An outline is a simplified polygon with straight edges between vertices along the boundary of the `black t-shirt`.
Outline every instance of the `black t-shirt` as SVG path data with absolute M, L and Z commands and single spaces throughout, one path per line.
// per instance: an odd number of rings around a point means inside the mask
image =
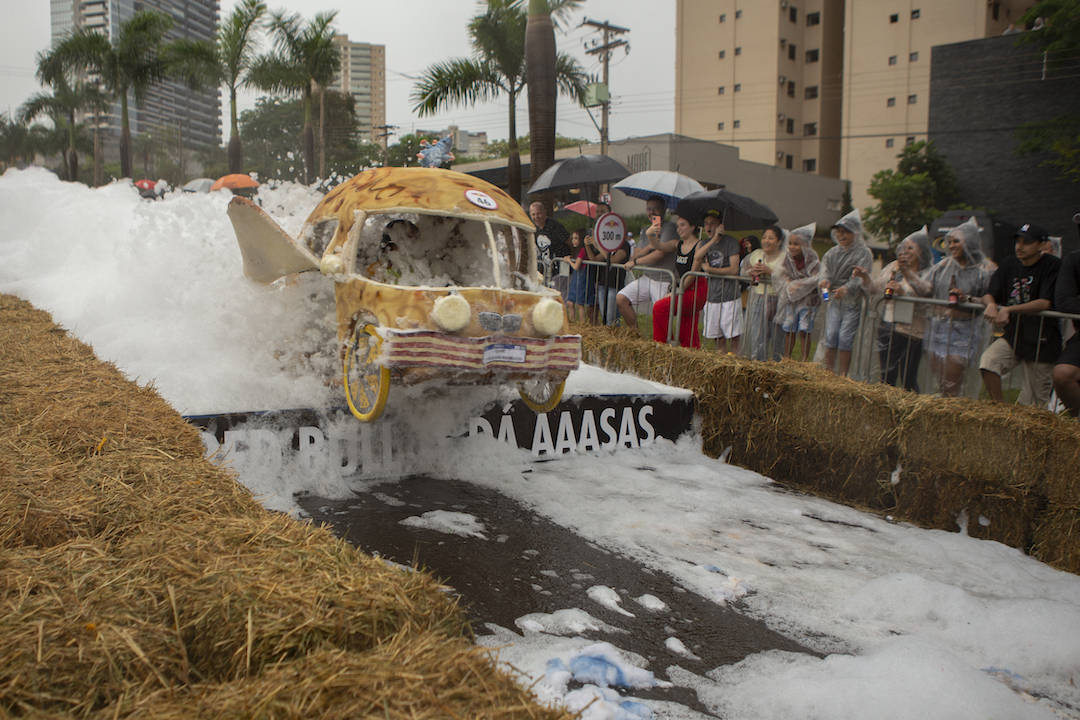
M 991 278 L 988 292 L 999 306 L 1013 306 L 1044 298 L 1053 303 L 1056 277 L 1061 263 L 1055 256 L 1044 254 L 1033 265 L 1025 266 L 1014 256 L 1005 257 Z M 1060 352 L 1062 339 L 1058 320 L 1025 314 L 1010 314 L 1010 319 L 1005 329 L 1005 338 L 1013 348 L 1016 357 L 1023 360 L 1037 360 L 1041 362 L 1055 362 Z
M 1054 310 L 1066 313 L 1080 315 L 1080 250 L 1075 250 L 1064 257 L 1060 267 L 1055 287 Z M 1077 333 L 1074 337 L 1080 339 L 1080 321 L 1073 320 L 1073 326 Z
M 571 255 L 571 249 L 569 243 L 569 234 L 561 224 L 549 217 L 542 228 L 537 229 L 535 237 L 537 248 L 538 271 L 543 273 L 546 265 L 551 264 L 555 259 Z M 552 266 L 552 274 L 558 274 L 558 268 Z

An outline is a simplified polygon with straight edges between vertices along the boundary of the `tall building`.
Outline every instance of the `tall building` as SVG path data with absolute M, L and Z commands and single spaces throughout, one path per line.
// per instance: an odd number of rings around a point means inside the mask
M 354 98 L 357 120 L 369 140 L 376 142 L 381 140 L 382 134 L 380 127 L 385 125 L 386 109 L 385 46 L 358 42 L 350 42 L 346 34 L 338 34 L 333 38 L 341 53 L 340 72 L 331 86 L 335 89 L 349 94 Z
M 51 0 L 51 38 L 54 45 L 75 30 L 85 28 L 100 32 L 115 41 L 121 25 L 132 18 L 137 10 L 156 10 L 169 16 L 175 21 L 165 40 L 185 39 L 214 41 L 220 12 L 219 0 Z M 161 142 L 169 142 L 188 149 L 210 145 L 220 147 L 222 143 L 221 102 L 217 87 L 194 91 L 181 82 L 168 80 L 151 85 L 140 104 L 129 96 L 129 119 L 132 136 L 151 133 Z M 120 108 L 117 101 L 98 126 L 106 129 L 106 155 L 115 152 L 121 130 Z
M 853 205 L 862 208 L 872 203 L 867 191 L 874 172 L 893 167 L 903 144 L 927 137 L 931 46 L 998 35 L 1034 3 L 1027 0 L 676 0 L 676 57 L 675 132 L 734 145 L 747 160 L 851 180 Z

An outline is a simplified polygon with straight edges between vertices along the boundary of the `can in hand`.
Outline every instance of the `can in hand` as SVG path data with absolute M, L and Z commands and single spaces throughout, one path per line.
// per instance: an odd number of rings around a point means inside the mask
M 824 287 L 821 291 L 823 301 L 828 302 L 830 299 L 829 287 Z

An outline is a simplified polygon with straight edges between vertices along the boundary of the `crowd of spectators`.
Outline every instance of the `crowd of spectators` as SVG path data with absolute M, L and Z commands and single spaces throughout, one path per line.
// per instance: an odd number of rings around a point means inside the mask
M 671 337 L 670 319 L 677 318 L 679 345 L 700 348 L 703 335 L 719 352 L 740 352 L 755 360 L 811 359 L 815 323 L 824 315 L 817 358 L 831 372 L 847 376 L 859 333 L 875 344 L 881 381 L 919 393 L 919 371 L 925 353 L 935 391 L 946 396 L 960 395 L 967 370 L 977 366 L 987 396 L 999 402 L 1005 398 L 1001 378 L 1019 370 L 1019 403 L 1047 407 L 1053 390 L 1074 417 L 1080 409 L 1080 335 L 1073 321 L 1045 315 L 1047 309 L 1080 316 L 1080 249 L 1059 260 L 1044 229 L 1029 223 L 1016 230 L 1014 252 L 995 263 L 984 255 L 980 230 L 973 217 L 949 230 L 944 238 L 942 258 L 936 263 L 927 227 L 915 230 L 897 245 L 894 259 L 876 272 L 857 209 L 843 216 L 829 230 L 833 245 L 819 258 L 813 247 L 815 224 L 785 230 L 776 226 L 739 240 L 726 233 L 720 212 L 709 212 L 699 227 L 689 218 L 666 217 L 664 199 L 654 196 L 646 201 L 648 222 L 638 235 L 609 256 L 586 231 L 575 232 L 564 248 L 557 239 L 566 235 L 536 202 L 530 212 L 538 228 L 538 250 L 552 284 L 563 293 L 572 321 L 624 325 L 637 329 L 639 312 L 649 311 L 655 341 L 668 342 Z M 553 270 L 553 260 L 562 260 L 565 276 Z M 859 327 L 870 317 L 879 321 L 873 329 Z

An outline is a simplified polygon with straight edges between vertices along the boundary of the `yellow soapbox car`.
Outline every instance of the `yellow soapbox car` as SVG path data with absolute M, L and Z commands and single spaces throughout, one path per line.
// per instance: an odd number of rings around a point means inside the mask
M 255 282 L 270 283 L 287 274 L 316 270 L 333 281 L 346 402 L 359 421 L 375 421 L 385 408 L 391 383 L 483 384 L 517 383 L 522 399 L 536 412 L 547 412 L 560 401 L 566 376 L 580 363 L 580 336 L 569 334 L 561 295 L 543 285 L 537 271 L 533 224 L 517 203 L 502 190 L 469 175 L 436 168 L 378 168 L 361 173 L 331 190 L 310 214 L 297 239 L 290 236 L 256 204 L 243 197 L 232 198 L 228 210 L 242 254 L 244 274 Z

